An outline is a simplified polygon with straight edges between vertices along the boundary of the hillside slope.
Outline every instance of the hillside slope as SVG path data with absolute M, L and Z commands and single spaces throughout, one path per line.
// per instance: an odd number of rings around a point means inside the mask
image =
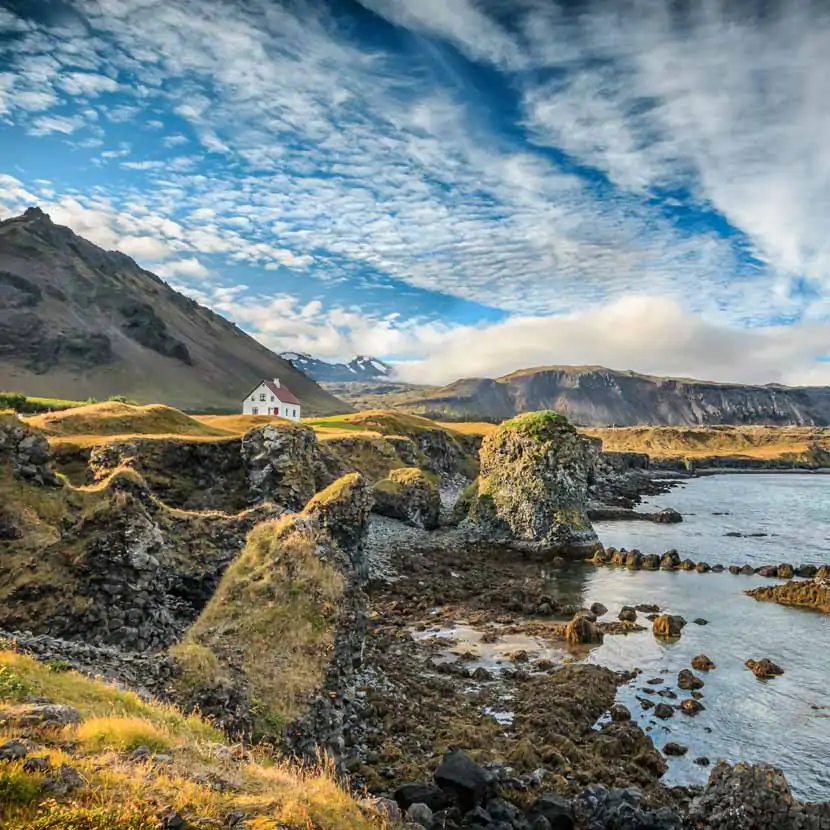
M 263 378 L 279 377 L 302 401 L 305 415 L 349 412 L 352 408 L 319 387 L 316 383 L 228 321 L 180 293 L 121 253 L 107 252 L 52 221 L 40 210 L 32 207 L 21 216 L 0 222 L 0 388 L 29 394 L 85 399 L 123 395 L 141 402 L 159 402 L 185 409 L 237 408 L 246 392 Z
M 830 387 L 753 386 L 651 376 L 599 367 L 574 367 L 552 366 L 522 370 L 497 379 L 463 379 L 399 405 L 408 411 L 443 420 L 497 421 L 528 411 L 552 409 L 565 415 L 574 423 L 585 426 L 629 426 L 650 424 L 685 426 L 714 424 L 743 425 L 747 424 L 817 426 L 830 425 Z

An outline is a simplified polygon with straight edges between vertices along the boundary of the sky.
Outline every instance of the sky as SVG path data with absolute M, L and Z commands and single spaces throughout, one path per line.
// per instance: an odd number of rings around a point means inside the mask
M 0 0 L 0 219 L 35 204 L 94 243 L 126 253 L 176 287 L 238 324 L 274 350 L 302 351 L 330 361 L 364 353 L 397 362 L 402 377 L 431 384 L 549 364 L 596 364 L 645 372 L 754 383 L 830 384 L 830 4 L 776 0 L 569 0 Z

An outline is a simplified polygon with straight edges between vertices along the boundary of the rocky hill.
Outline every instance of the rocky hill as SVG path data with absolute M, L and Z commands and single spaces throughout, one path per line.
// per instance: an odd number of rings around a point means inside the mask
M 0 222 L 0 388 L 29 394 L 80 399 L 123 395 L 142 402 L 160 402 L 188 409 L 237 408 L 244 394 L 262 378 L 278 377 L 302 400 L 305 414 L 329 414 L 348 411 L 352 408 L 319 387 L 316 383 L 228 321 L 180 293 L 121 253 L 105 251 L 54 222 L 38 208 L 30 208 L 21 216 Z
M 309 377 L 319 382 L 337 383 L 367 381 L 387 379 L 393 375 L 392 367 L 384 362 L 370 356 L 357 356 L 348 363 L 332 363 L 315 358 L 308 354 L 293 352 L 284 352 L 279 355 Z
M 672 425 L 743 424 L 821 426 L 830 424 L 830 387 L 786 387 L 778 385 L 756 386 L 709 382 L 690 379 L 658 377 L 594 366 L 582 367 L 550 366 L 523 370 L 495 379 L 478 378 L 462 379 L 442 388 L 397 404 L 408 411 L 443 420 L 499 421 L 523 412 L 552 409 L 565 415 L 574 423 L 584 426 L 627 426 L 649 424 Z

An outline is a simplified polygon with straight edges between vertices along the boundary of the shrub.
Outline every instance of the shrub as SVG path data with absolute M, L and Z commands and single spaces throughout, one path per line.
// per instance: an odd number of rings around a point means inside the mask
M 34 686 L 8 666 L 0 665 L 0 700 L 13 701 L 18 701 L 23 700 L 34 694 L 35 690 Z

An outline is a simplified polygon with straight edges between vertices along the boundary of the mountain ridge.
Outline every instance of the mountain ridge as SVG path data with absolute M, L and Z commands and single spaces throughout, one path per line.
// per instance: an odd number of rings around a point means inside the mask
M 561 412 L 578 424 L 588 426 L 676 425 L 681 426 L 724 424 L 741 425 L 830 426 L 830 387 L 788 387 L 777 384 L 755 385 L 658 376 L 594 366 L 544 366 L 517 370 L 498 378 L 463 378 L 439 389 L 430 391 L 397 404 L 411 412 L 443 420 L 496 421 L 512 417 L 522 412 L 548 408 Z
M 21 215 L 0 221 L 0 388 L 32 395 L 80 399 L 123 395 L 140 402 L 160 402 L 184 409 L 238 409 L 243 396 L 262 378 L 279 377 L 301 399 L 307 414 L 333 414 L 351 411 L 351 407 L 329 393 L 229 321 L 181 293 L 121 252 L 104 250 L 65 227 L 55 224 L 43 210 L 32 206 Z

